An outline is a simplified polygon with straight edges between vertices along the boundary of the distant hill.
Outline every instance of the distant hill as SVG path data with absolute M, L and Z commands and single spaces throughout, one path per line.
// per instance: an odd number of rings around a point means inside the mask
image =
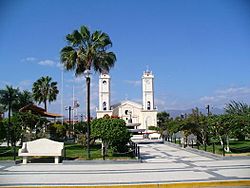
M 170 115 L 170 116 L 174 118 L 181 115 L 182 114 L 188 114 L 192 113 L 192 109 L 188 109 L 184 110 L 166 110 L 166 113 L 167 111 Z M 222 114 L 224 113 L 224 109 L 217 108 L 213 108 L 209 111 L 213 114 Z M 207 114 L 207 110 L 205 109 L 199 109 L 203 114 Z

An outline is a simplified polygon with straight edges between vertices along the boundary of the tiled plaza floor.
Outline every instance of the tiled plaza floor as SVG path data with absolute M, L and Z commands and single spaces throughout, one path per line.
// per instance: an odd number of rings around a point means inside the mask
M 96 163 L 65 163 L 67 162 L 58 165 L 50 163 L 44 164 L 33 163 L 25 165 L 20 164 L 16 165 L 8 163 L 0 163 L 0 186 L 3 186 L 12 185 L 10 186 L 21 185 L 25 186 L 30 185 L 103 185 L 126 184 L 166 183 L 181 182 L 214 181 L 243 180 L 250 180 L 250 158 L 233 159 L 231 158 L 228 160 L 221 157 L 214 157 L 209 155 L 205 156 L 198 153 L 188 151 L 184 149 L 165 144 L 154 144 L 142 144 L 140 145 L 143 162 L 141 163 Z

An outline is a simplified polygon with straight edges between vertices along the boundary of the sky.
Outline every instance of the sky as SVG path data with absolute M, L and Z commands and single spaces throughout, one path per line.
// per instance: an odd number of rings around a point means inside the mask
M 67 45 L 65 36 L 85 24 L 91 31 L 100 30 L 107 33 L 111 38 L 113 45 L 109 50 L 115 52 L 117 59 L 114 68 L 110 71 L 111 79 L 111 104 L 127 99 L 138 102 L 142 101 L 141 82 L 141 76 L 148 66 L 155 76 L 154 84 L 155 90 L 155 102 L 159 111 L 174 109 L 179 110 L 197 107 L 204 108 L 208 104 L 214 108 L 222 108 L 232 100 L 250 103 L 250 2 L 246 0 L 179 0 L 175 1 L 169 0 L 107 0 L 103 1 L 81 0 L 64 1 L 60 0 L 0 0 L 0 89 L 4 89 L 7 84 L 22 90 L 31 90 L 34 82 L 42 76 L 50 76 L 53 80 L 58 82 L 59 94 L 56 101 L 51 103 L 48 108 L 49 112 L 67 113 L 64 107 L 72 104 L 73 92 L 80 105 L 78 114 L 85 114 L 85 80 L 83 76 L 75 79 L 74 72 L 67 72 L 62 70 L 60 64 L 60 50 Z M 92 115 L 95 116 L 95 109 L 98 104 L 98 74 L 93 72 L 91 80 L 91 107 Z

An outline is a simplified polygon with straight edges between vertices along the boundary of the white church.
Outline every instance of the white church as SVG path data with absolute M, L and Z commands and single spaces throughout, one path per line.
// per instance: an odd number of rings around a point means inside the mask
M 110 88 L 111 80 L 110 75 L 106 73 L 102 73 L 99 78 L 99 106 L 96 111 L 97 115 L 97 118 L 101 118 L 105 115 L 113 116 L 117 116 L 122 119 L 124 119 L 130 129 L 134 129 L 147 130 L 149 126 L 157 126 L 157 109 L 154 103 L 154 76 L 152 72 L 148 70 L 143 72 L 142 79 L 142 104 L 135 102 L 127 100 L 123 101 L 118 104 L 111 105 L 110 102 L 111 95 Z

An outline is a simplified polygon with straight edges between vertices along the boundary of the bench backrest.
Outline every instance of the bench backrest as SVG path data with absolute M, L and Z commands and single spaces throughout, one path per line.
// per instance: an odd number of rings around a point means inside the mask
M 44 153 L 42 154 L 51 153 L 61 153 L 64 147 L 64 143 L 63 142 L 59 142 L 51 140 L 45 138 L 41 138 L 43 139 L 40 139 L 28 142 L 23 143 L 23 145 L 22 149 L 26 147 L 27 148 L 27 153 L 37 153 L 35 154 Z M 26 143 L 26 146 L 25 145 Z
M 149 134 L 149 138 L 158 138 L 158 139 L 162 136 L 158 133 L 151 133 L 153 134 Z

